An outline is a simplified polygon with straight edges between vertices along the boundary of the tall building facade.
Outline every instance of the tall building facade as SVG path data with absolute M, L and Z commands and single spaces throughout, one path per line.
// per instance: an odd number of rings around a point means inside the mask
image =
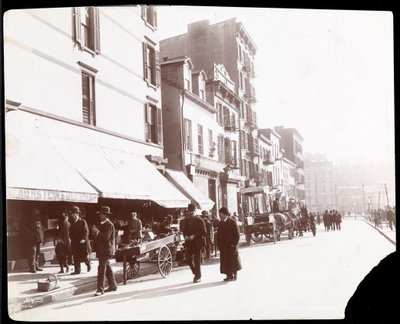
M 255 185 L 260 181 L 260 166 L 256 162 L 261 154 L 257 137 L 257 119 L 254 104 L 256 100 L 254 88 L 251 81 L 254 77 L 254 59 L 257 49 L 255 44 L 241 23 L 234 18 L 218 23 L 210 25 L 208 20 L 196 22 L 188 25 L 187 33 L 166 39 L 160 41 L 161 58 L 165 60 L 182 55 L 190 57 L 196 69 L 203 69 L 208 79 L 213 80 L 214 65 L 223 65 L 232 82 L 235 95 L 239 98 L 238 107 L 238 117 L 237 122 L 239 138 L 238 161 L 238 166 L 242 175 L 247 178 L 240 186 Z
M 273 129 L 282 137 L 280 142 L 281 147 L 284 151 L 284 157 L 285 157 L 296 165 L 295 172 L 295 195 L 298 200 L 305 200 L 305 178 L 304 169 L 303 146 L 303 138 L 296 128 L 286 128 L 282 126 L 277 126 Z
M 333 163 L 327 160 L 326 156 L 321 154 L 313 154 L 305 153 L 304 167 L 306 186 L 306 198 L 310 211 L 319 212 L 327 210 L 338 209 L 339 207 L 337 200 L 338 196 L 337 197 L 336 187 L 333 170 Z
M 15 10 L 6 12 L 4 50 L 6 115 L 5 120 L 6 142 L 6 180 L 8 256 L 9 260 L 18 260 L 22 254 L 19 226 L 35 207 L 40 209 L 45 233 L 45 240 L 42 250 L 42 262 L 50 260 L 54 257 L 53 236 L 58 218 L 74 204 L 79 206 L 89 225 L 98 222 L 96 212 L 101 204 L 110 206 L 115 217 L 125 219 L 134 209 L 138 212 L 144 224 L 153 219 L 159 221 L 169 213 L 173 214 L 186 207 L 190 200 L 163 175 L 166 163 L 163 152 L 162 111 L 158 32 L 156 6 L 130 6 L 126 7 L 87 7 Z

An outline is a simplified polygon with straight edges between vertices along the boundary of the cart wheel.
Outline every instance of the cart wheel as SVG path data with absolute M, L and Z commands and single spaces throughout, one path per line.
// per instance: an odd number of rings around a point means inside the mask
M 159 250 L 157 259 L 159 271 L 162 277 L 166 277 L 171 273 L 172 269 L 172 255 L 170 249 L 166 246 L 162 246 Z
M 261 233 L 257 232 L 253 233 L 251 235 L 251 240 L 252 240 L 256 243 L 261 242 L 262 240 L 263 235 Z
M 251 234 L 248 234 L 247 232 L 246 237 L 246 241 L 247 245 L 250 245 L 251 243 Z
M 131 261 L 127 264 L 126 272 L 127 276 L 128 279 L 132 279 L 138 277 L 139 273 L 140 265 L 140 263 L 135 260 Z

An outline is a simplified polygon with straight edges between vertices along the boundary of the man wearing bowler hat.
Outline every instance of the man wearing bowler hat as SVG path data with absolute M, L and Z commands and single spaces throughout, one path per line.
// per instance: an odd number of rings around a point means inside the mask
M 94 245 L 97 257 L 99 262 L 98 269 L 97 292 L 96 290 L 95 296 L 101 295 L 105 292 L 117 291 L 117 283 L 109 260 L 115 255 L 115 228 L 113 223 L 107 218 L 112 214 L 109 206 L 102 206 L 98 212 L 100 224 L 99 226 L 93 228 L 94 240 Z M 106 276 L 108 281 L 108 289 L 104 290 Z
M 91 253 L 91 249 L 89 239 L 89 229 L 86 221 L 80 217 L 81 212 L 78 206 L 73 206 L 70 211 L 71 217 L 70 235 L 71 243 L 71 253 L 73 254 L 74 264 L 74 272 L 70 274 L 73 275 L 80 274 L 81 270 L 81 266 L 80 265 L 82 261 L 86 264 L 87 268 L 87 272 L 90 272 L 91 266 L 89 259 L 89 254 Z

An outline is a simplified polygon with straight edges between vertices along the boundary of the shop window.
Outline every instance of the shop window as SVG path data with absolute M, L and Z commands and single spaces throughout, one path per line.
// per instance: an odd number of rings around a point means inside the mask
M 185 141 L 184 145 L 186 150 L 192 151 L 192 124 L 191 120 L 185 119 L 184 121 Z
M 95 79 L 94 75 L 84 71 L 82 71 L 82 113 L 83 123 L 96 126 L 95 98 Z
M 73 9 L 73 15 L 75 30 L 75 42 L 79 45 L 80 49 L 85 50 L 93 54 L 97 54 L 100 53 L 100 28 L 99 13 L 99 9 L 94 7 L 77 7 Z
M 145 141 L 157 144 L 162 144 L 162 113 L 161 109 L 154 104 L 150 103 L 146 103 L 145 106 Z
M 144 79 L 149 86 L 159 87 L 161 82 L 161 75 L 159 61 L 159 52 L 155 50 L 155 45 L 151 42 L 143 42 L 143 63 Z
M 154 6 L 141 5 L 141 12 L 142 18 L 146 23 L 146 25 L 153 29 L 156 29 L 157 27 L 157 8 Z
M 198 153 L 201 155 L 205 154 L 204 153 L 203 136 L 203 126 L 199 124 L 198 125 Z

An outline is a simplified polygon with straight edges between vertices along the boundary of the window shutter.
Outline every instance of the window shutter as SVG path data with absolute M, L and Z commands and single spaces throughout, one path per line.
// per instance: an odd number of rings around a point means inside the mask
M 75 41 L 80 47 L 82 46 L 81 27 L 81 21 L 80 12 L 80 8 L 76 7 L 74 8 L 73 9 L 73 13 L 74 27 L 75 37 Z
M 146 18 L 146 7 L 147 6 L 143 5 L 141 7 L 141 15 L 144 20 L 146 20 L 147 16 Z
M 94 38 L 93 36 L 94 44 L 94 49 L 97 54 L 101 53 L 100 52 L 100 27 L 99 12 L 99 8 L 92 8 L 93 16 L 93 26 Z
M 157 110 L 157 140 L 158 144 L 162 145 L 162 129 L 162 111 L 159 107 Z
M 160 53 L 159 51 L 155 51 L 155 58 L 156 76 L 156 85 L 158 88 L 161 84 L 161 79 L 160 62 Z
M 145 123 L 144 127 L 145 133 L 145 139 L 146 141 L 150 139 L 150 124 L 151 114 L 150 110 L 151 108 L 149 104 L 150 103 L 146 103 L 144 107 L 145 109 L 145 119 L 144 117 Z
M 189 150 L 191 151 L 193 150 L 192 141 L 192 124 L 190 120 L 189 121 L 188 125 L 189 129 Z
M 157 18 L 157 7 L 155 6 L 153 6 L 153 13 L 154 23 L 154 27 L 157 28 L 157 23 L 158 25 Z
M 147 44 L 145 43 L 143 43 L 143 67 L 144 79 L 147 80 L 148 80 L 149 76 L 147 74 L 148 71 L 147 66 L 148 65 L 147 58 Z

